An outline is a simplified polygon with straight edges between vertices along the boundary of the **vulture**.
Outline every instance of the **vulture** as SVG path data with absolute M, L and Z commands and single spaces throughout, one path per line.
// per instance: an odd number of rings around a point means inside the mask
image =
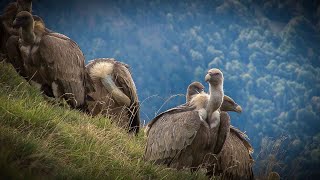
M 210 162 L 205 161 L 205 157 L 211 153 L 215 149 L 220 122 L 226 121 L 229 122 L 230 116 L 226 112 L 216 113 L 216 112 L 221 106 L 224 94 L 223 91 L 223 73 L 218 69 L 210 69 L 204 79 L 209 83 L 210 91 L 209 99 L 208 101 L 207 96 L 197 95 L 191 97 L 190 101 L 182 105 L 173 108 L 159 114 L 147 125 L 145 132 L 147 135 L 147 140 L 144 157 L 145 160 L 153 162 L 157 164 L 163 164 L 169 167 L 178 169 L 189 168 L 194 171 Z
M 6 42 L 6 47 L 7 51 L 8 62 L 12 64 L 18 74 L 23 77 L 28 81 L 29 79 L 26 72 L 24 65 L 24 62 L 21 56 L 19 41 L 19 36 L 13 35 L 9 37 Z M 54 32 L 49 29 L 45 28 L 42 27 L 45 27 L 45 23 L 44 22 L 39 16 L 33 15 L 35 29 L 45 29 L 43 30 L 47 33 L 52 33 Z M 53 97 L 53 95 L 50 96 Z
M 247 140 L 247 135 L 246 135 L 238 129 L 230 125 L 230 132 L 225 141 L 221 151 L 217 157 L 217 165 L 215 166 L 208 167 L 208 175 L 212 176 L 213 172 L 217 175 L 221 175 L 223 179 L 232 179 L 236 180 L 241 179 L 249 180 L 254 178 L 252 167 L 254 161 L 251 155 L 253 151 L 253 148 Z M 223 102 L 220 108 L 220 111 L 233 111 L 239 113 L 243 112 L 241 106 L 236 103 L 233 99 L 226 95 L 225 94 Z M 189 102 L 191 97 L 195 96 L 199 94 L 207 94 L 203 92 L 204 86 L 198 82 L 194 82 L 188 86 L 188 90 L 186 95 L 187 99 L 187 102 Z M 217 139 L 221 139 L 220 137 Z
M 18 1 L 8 4 L 6 7 L 3 14 L 1 16 L 0 30 L 0 34 L 2 35 L 0 38 L 1 53 L 2 53 L 7 56 L 7 62 L 11 63 L 12 65 L 19 74 L 23 77 L 28 80 L 23 64 L 23 62 L 19 49 L 19 29 L 13 27 L 13 22 L 17 14 L 22 11 L 27 11 L 31 13 L 32 9 L 32 0 L 16 0 Z M 40 24 L 44 24 L 43 20 L 38 16 L 34 15 L 33 14 L 34 21 L 36 26 Z M 46 28 L 45 29 L 46 32 L 52 32 L 52 31 Z
M 14 28 L 13 27 L 13 22 L 18 12 L 25 11 L 31 12 L 32 10 L 32 0 L 18 0 L 15 2 L 9 3 L 5 8 L 3 13 L 0 18 L 1 21 L 0 26 L 0 35 L 1 33 L 0 42 L 0 53 L 6 54 L 6 43 L 9 37 L 12 35 L 18 36 L 19 34 L 18 30 Z
M 34 21 L 34 17 L 27 11 L 20 11 L 17 15 L 13 23 L 13 27 L 19 28 L 19 37 L 18 46 L 19 54 L 22 60 L 25 73 L 29 80 L 30 84 L 34 85 L 42 90 L 45 95 L 59 99 L 62 98 L 66 100 L 69 105 L 73 108 L 85 109 L 85 98 L 87 93 L 94 90 L 92 83 L 85 69 L 85 59 L 83 54 L 79 47 L 76 43 L 66 36 L 58 33 L 47 31 L 43 22 L 39 18 L 38 21 Z
M 92 80 L 94 85 L 95 91 L 88 94 L 90 98 L 88 99 L 87 103 L 88 107 L 88 111 L 93 115 L 102 114 L 108 116 L 116 123 L 120 126 L 136 134 L 139 132 L 140 124 L 140 116 L 139 111 L 140 107 L 136 88 L 135 84 L 132 78 L 129 66 L 114 59 L 110 58 L 101 58 L 90 61 L 86 67 L 86 69 L 90 76 Z

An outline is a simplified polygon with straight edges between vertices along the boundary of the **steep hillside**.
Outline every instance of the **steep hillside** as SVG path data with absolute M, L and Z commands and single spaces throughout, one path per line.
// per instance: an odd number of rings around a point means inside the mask
M 57 179 L 67 178 L 78 179 L 194 179 L 205 179 L 203 174 L 193 174 L 181 171 L 179 172 L 144 162 L 142 158 L 144 151 L 145 140 L 142 133 L 137 137 L 128 136 L 125 132 L 114 125 L 110 123 L 109 119 L 101 117 L 92 118 L 82 113 L 60 106 L 47 103 L 42 96 L 39 91 L 30 86 L 13 70 L 12 66 L 4 62 L 0 62 L 0 156 L 0 179 L 37 179 L 47 177 Z

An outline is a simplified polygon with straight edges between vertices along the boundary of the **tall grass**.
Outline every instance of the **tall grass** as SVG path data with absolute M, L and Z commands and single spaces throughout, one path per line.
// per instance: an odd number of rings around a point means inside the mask
M 137 137 L 129 135 L 123 130 L 111 123 L 110 120 L 103 117 L 91 117 L 83 113 L 64 107 L 47 103 L 39 91 L 32 87 L 20 77 L 9 64 L 0 61 L 0 179 L 116 179 L 205 179 L 204 174 L 200 172 L 192 174 L 186 171 L 176 171 L 164 167 L 151 164 L 143 161 L 145 140 L 143 134 L 143 129 Z

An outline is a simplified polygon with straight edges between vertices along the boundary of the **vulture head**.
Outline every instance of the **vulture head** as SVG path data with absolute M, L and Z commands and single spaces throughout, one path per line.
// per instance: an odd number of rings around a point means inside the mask
M 28 13 L 30 12 L 24 11 L 19 12 L 16 16 L 15 20 L 13 22 L 13 27 L 18 28 L 22 27 L 23 28 L 30 27 L 28 26 L 33 26 L 33 22 L 34 22 L 32 14 Z
M 195 97 L 195 95 L 204 94 L 208 96 L 202 96 L 209 98 L 209 95 L 204 92 L 204 86 L 199 82 L 192 82 L 188 87 L 186 94 L 186 102 L 190 102 L 193 97 Z M 224 95 L 222 104 L 220 108 L 221 111 L 231 111 L 239 113 L 243 112 L 242 111 L 242 107 L 235 102 L 232 98 L 226 95 Z M 195 99 L 197 99 L 196 97 Z
M 31 12 L 32 10 L 32 0 L 17 0 L 17 4 L 18 12 L 25 11 Z
M 221 111 L 233 111 L 239 113 L 243 112 L 242 111 L 242 110 L 241 106 L 236 103 L 232 98 L 226 95 L 225 95 L 223 99 L 223 102 L 220 108 Z
M 214 69 L 210 69 L 205 77 L 205 81 L 213 85 L 219 85 L 223 84 L 224 79 L 223 74 L 219 69 L 213 68 Z
M 194 95 L 199 94 L 203 92 L 204 92 L 204 86 L 199 82 L 194 82 L 190 84 L 187 89 L 186 100 L 186 102 L 189 102 L 192 98 Z

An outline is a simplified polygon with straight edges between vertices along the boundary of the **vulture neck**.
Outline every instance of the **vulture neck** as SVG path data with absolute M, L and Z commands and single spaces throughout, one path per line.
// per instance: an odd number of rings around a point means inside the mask
M 33 45 L 35 42 L 36 36 L 34 32 L 34 27 L 33 23 L 31 24 L 26 27 L 22 27 L 21 30 L 21 34 L 20 34 L 23 41 L 23 44 L 29 45 Z
M 210 90 L 210 95 L 208 103 L 206 109 L 208 115 L 208 119 L 210 119 L 212 115 L 213 112 L 219 109 L 223 101 L 224 92 L 223 91 L 223 83 L 215 85 L 212 84 L 209 84 Z

